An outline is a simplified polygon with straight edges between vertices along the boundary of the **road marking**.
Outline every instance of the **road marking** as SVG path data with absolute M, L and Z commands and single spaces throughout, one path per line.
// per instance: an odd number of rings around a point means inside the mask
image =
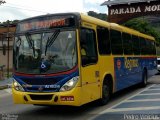
M 98 114 L 103 114 L 109 111 L 115 110 L 117 109 L 112 109 L 115 107 L 125 102 L 134 97 L 147 90 L 151 87 L 152 87 L 156 84 L 152 84 L 154 85 L 149 86 L 144 89 L 129 97 L 118 103 L 103 111 Z M 129 109 L 129 108 L 122 108 L 125 109 Z M 131 109 L 132 109 L 131 107 L 130 110 Z M 134 109 L 135 108 L 133 108 L 133 109 Z
M 119 112 L 126 111 L 130 111 L 145 110 L 155 110 L 160 109 L 160 106 L 148 107 L 139 107 L 125 108 L 114 108 L 117 106 L 128 101 L 130 99 L 135 97 L 136 96 L 151 95 L 158 95 L 156 94 L 160 95 L 160 93 L 153 94 L 155 93 L 147 94 L 140 94 L 143 92 L 147 90 L 156 85 L 157 84 L 153 84 L 149 86 L 133 95 L 125 99 L 119 103 L 116 104 L 112 106 L 107 109 L 104 110 L 100 112 L 95 116 L 92 117 L 88 120 L 93 120 L 98 116 L 102 114 L 113 112 Z
M 158 91 L 159 90 L 160 92 L 160 89 L 156 89 L 155 87 L 155 89 L 151 88 L 146 91 L 157 90 Z
M 160 84 L 155 84 L 154 88 L 155 87 L 160 87 Z
M 105 110 L 105 112 L 98 113 L 101 114 L 107 113 L 110 112 L 108 113 L 115 112 L 120 112 L 124 111 L 122 112 L 127 111 L 127 112 L 130 111 L 145 110 L 155 110 L 160 109 L 160 106 L 156 106 L 152 107 L 141 107 L 127 108 L 123 108 L 109 109 Z
M 137 100 L 133 99 L 135 100 L 130 100 L 124 101 L 128 103 L 129 102 L 153 102 L 151 101 L 155 102 L 153 101 L 159 101 L 160 103 L 160 99 L 145 99 Z
M 142 93 L 144 94 L 140 94 L 137 96 L 149 95 L 160 95 L 160 93 Z

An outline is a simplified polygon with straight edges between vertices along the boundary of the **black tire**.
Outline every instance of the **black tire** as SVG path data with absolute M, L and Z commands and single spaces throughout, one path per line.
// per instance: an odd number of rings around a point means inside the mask
M 141 87 L 146 87 L 148 78 L 147 72 L 148 71 L 144 70 L 142 76 L 142 82 L 140 83 Z
M 105 105 L 109 102 L 111 95 L 111 88 L 109 84 L 110 83 L 105 83 L 106 81 L 103 82 L 102 91 L 102 98 L 99 99 L 100 106 L 101 105 Z

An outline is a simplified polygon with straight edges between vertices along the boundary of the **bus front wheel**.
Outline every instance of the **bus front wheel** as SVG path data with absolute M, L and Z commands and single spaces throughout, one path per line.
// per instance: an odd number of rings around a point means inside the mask
M 99 101 L 100 105 L 104 105 L 108 103 L 108 102 L 110 98 L 111 94 L 110 90 L 111 92 L 111 88 L 108 81 L 107 84 L 105 80 L 103 83 L 102 90 L 102 99 L 101 97 Z

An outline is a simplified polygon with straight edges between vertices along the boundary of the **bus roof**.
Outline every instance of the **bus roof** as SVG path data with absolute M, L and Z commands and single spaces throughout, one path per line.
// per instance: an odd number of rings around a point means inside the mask
M 124 26 L 113 23 L 110 23 L 112 29 L 114 25 L 115 28 L 115 26 L 120 29 L 122 30 L 120 31 L 127 33 L 131 33 L 133 35 L 137 35 L 137 36 L 145 38 L 151 40 L 155 40 L 154 37 L 151 36 L 140 32 L 138 31 Z
M 88 22 L 92 24 L 95 24 L 95 22 L 97 26 L 97 24 L 101 26 L 108 27 L 109 29 L 110 25 L 109 22 L 107 22 L 103 20 L 101 20 L 97 18 L 86 15 L 82 13 L 79 15 L 81 15 L 81 19 L 84 21 Z
M 124 26 L 114 23 L 110 23 L 106 21 L 101 20 L 93 17 L 82 14 L 81 15 L 81 19 L 84 21 L 89 22 L 93 24 L 97 23 L 96 24 L 98 25 L 109 28 L 110 29 L 112 29 L 120 31 L 127 33 L 131 33 L 130 34 L 145 38 L 151 40 L 155 40 L 155 38 L 151 36 L 141 33 L 138 31 Z

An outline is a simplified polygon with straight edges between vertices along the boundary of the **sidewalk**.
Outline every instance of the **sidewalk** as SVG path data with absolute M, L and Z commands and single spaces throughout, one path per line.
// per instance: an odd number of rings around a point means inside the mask
M 0 80 L 0 90 L 8 88 L 10 85 L 11 87 L 12 82 L 12 78 L 8 78 L 4 80 Z

